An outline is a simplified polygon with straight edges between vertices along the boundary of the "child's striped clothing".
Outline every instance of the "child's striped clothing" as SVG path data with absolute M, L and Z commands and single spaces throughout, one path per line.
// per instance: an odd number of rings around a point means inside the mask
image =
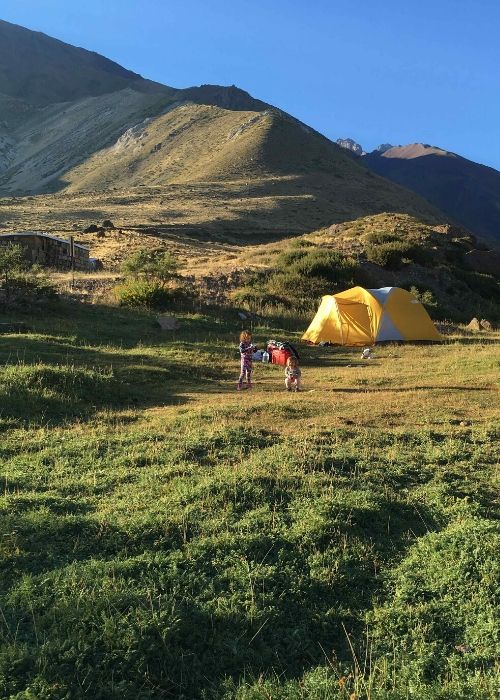
M 253 363 L 252 358 L 254 347 L 251 342 L 241 342 L 239 346 L 240 355 L 241 359 L 241 369 L 239 378 L 238 383 L 241 386 L 245 377 L 247 382 L 250 386 L 251 382 L 251 375 Z

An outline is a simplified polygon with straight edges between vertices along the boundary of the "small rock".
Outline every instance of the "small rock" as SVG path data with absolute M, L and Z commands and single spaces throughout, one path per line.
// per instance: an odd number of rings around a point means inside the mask
M 162 331 L 171 331 L 176 330 L 179 326 L 177 319 L 171 315 L 163 314 L 156 319 Z
M 91 224 L 86 228 L 84 230 L 85 233 L 95 233 L 99 231 L 99 227 L 95 224 Z
M 115 227 L 112 221 L 110 220 L 104 220 L 102 224 L 102 227 L 105 229 L 114 229 Z
M 490 331 L 492 330 L 492 323 L 485 319 L 481 319 L 480 322 L 480 327 L 485 330 Z
M 467 330 L 475 331 L 479 331 L 481 330 L 481 326 L 479 321 L 475 316 L 466 327 Z

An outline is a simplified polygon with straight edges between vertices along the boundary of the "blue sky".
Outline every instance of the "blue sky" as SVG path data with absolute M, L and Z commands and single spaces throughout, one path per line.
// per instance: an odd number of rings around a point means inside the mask
M 0 17 L 82 47 L 99 52 L 143 76 L 178 88 L 205 83 L 235 84 L 259 98 L 284 109 L 331 138 L 351 136 L 369 150 L 384 142 L 403 144 L 418 141 L 440 146 L 500 170 L 500 1 L 492 0 L 233 0 L 33 0 L 0 0 Z

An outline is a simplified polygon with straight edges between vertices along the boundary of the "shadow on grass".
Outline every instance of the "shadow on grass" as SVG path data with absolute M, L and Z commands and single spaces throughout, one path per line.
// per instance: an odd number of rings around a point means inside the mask
M 31 329 L 31 333 L 3 335 L 0 340 L 0 393 L 0 418 L 12 425 L 12 419 L 19 425 L 36 424 L 56 424 L 77 418 L 86 419 L 97 411 L 105 409 L 132 409 L 185 402 L 185 392 L 209 393 L 224 391 L 220 383 L 231 378 L 222 361 L 233 355 L 230 347 L 234 344 L 234 359 L 237 360 L 237 345 L 241 322 L 234 309 L 207 309 L 205 314 L 183 315 L 179 330 L 165 333 L 160 330 L 153 314 L 112 307 L 62 302 L 52 312 L 35 317 L 23 316 L 24 320 Z
M 0 521 L 9 552 L 2 562 L 4 592 L 24 573 L 32 577 L 7 597 L 2 606 L 8 628 L 16 629 L 16 647 L 26 663 L 13 664 L 8 676 L 22 688 L 35 679 L 77 692 L 79 673 L 86 674 L 93 685 L 93 697 L 112 697 L 112 675 L 119 676 L 124 684 L 121 697 L 134 699 L 144 682 L 144 667 L 154 691 L 148 697 L 162 697 L 168 692 L 190 699 L 221 697 L 222 678 L 257 677 L 272 670 L 287 679 L 299 678 L 304 671 L 323 662 L 325 653 L 347 664 L 353 661 L 344 628 L 352 635 L 362 632 L 364 614 L 380 588 L 376 566 L 406 549 L 412 539 L 427 530 L 409 505 L 384 501 L 365 508 L 332 505 L 326 525 L 309 523 L 302 534 L 288 523 L 289 499 L 280 503 L 275 515 L 283 517 L 283 527 L 273 533 L 263 528 L 241 531 L 239 520 L 267 502 L 270 506 L 282 490 L 280 482 L 270 479 L 260 485 L 261 503 L 250 502 L 225 525 L 222 531 L 201 536 L 199 523 L 194 532 L 182 533 L 178 522 L 164 518 L 145 527 L 125 529 L 66 512 L 64 503 L 47 501 L 42 509 L 28 512 L 19 507 Z M 114 631 L 108 640 L 102 629 L 106 618 Z M 48 642 L 40 647 L 36 629 L 42 630 Z M 422 505 L 425 521 L 432 521 Z M 71 609 L 71 625 L 64 624 Z M 52 663 L 42 663 L 48 653 Z M 175 609 L 175 625 L 169 616 Z
M 356 388 L 336 387 L 326 390 L 331 393 L 361 393 L 365 394 L 370 393 L 407 393 L 417 391 L 444 391 L 485 392 L 492 392 L 493 386 L 480 387 L 462 386 L 450 386 L 446 385 L 436 386 L 425 386 L 393 387 L 388 386 L 382 387 L 372 387 L 368 384 L 362 384 Z
M 195 347 L 189 348 L 181 358 L 129 351 L 120 352 L 119 348 L 106 350 L 102 347 L 80 346 L 54 338 L 20 335 L 9 337 L 3 345 L 2 353 L 5 364 L 0 370 L 0 417 L 5 420 L 15 419 L 19 425 L 36 424 L 59 424 L 76 418 L 85 419 L 102 409 L 135 409 L 163 405 L 184 403 L 187 399 L 183 393 L 195 389 L 205 392 L 220 392 L 220 385 L 213 379 L 222 380 L 227 378 L 222 367 L 198 361 Z

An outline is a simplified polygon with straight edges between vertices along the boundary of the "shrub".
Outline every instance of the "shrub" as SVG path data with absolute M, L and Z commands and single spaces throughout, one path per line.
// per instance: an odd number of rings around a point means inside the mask
M 246 286 L 232 294 L 234 300 L 254 309 L 260 309 L 263 305 L 280 306 L 290 309 L 310 310 L 315 308 L 321 296 L 352 286 L 360 281 L 362 275 L 356 261 L 330 249 L 325 249 L 306 241 L 298 240 L 293 242 L 289 249 L 277 256 L 275 270 L 255 273 L 248 277 Z
M 187 284 L 181 285 L 175 283 L 179 278 L 177 261 L 169 251 L 140 249 L 127 258 L 122 265 L 122 270 L 128 278 L 124 283 L 115 287 L 115 293 L 118 303 L 122 306 L 161 310 L 187 300 Z
M 129 277 L 136 279 L 144 279 L 156 282 L 156 284 L 162 287 L 167 286 L 170 282 L 178 277 L 178 265 L 176 260 L 172 254 L 163 250 L 152 250 L 140 249 L 127 258 L 122 265 L 123 272 Z
M 315 245 L 313 242 L 306 240 L 302 238 L 298 238 L 294 240 L 290 243 L 290 248 L 295 249 L 301 249 L 315 247 Z
M 306 249 L 295 249 L 281 254 L 277 259 L 277 273 L 291 273 L 303 277 L 321 278 L 333 283 L 352 281 L 357 270 L 357 265 L 354 260 L 347 258 L 335 251 L 318 247 Z
M 26 270 L 29 264 L 25 256 L 23 247 L 20 245 L 10 243 L 6 245 L 0 245 L 0 279 L 5 286 L 9 279 Z
M 500 286 L 498 280 L 491 275 L 479 272 L 456 269 L 455 272 L 455 276 L 462 281 L 474 292 L 485 299 L 492 300 L 500 303 Z
M 56 291 L 54 287 L 47 278 L 39 273 L 35 272 L 32 274 L 22 274 L 9 278 L 8 282 L 2 286 L 6 292 L 8 297 L 16 297 L 17 300 L 27 301 L 34 301 L 44 299 L 53 299 L 56 295 Z
M 250 286 L 247 286 L 232 292 L 231 297 L 236 304 L 241 305 L 252 311 L 260 311 L 264 305 L 280 305 L 286 303 L 286 300 L 278 296 L 271 295 L 266 289 L 255 289 Z
M 268 288 L 271 297 L 275 297 L 281 299 L 285 306 L 291 306 L 298 308 L 306 309 L 315 307 L 319 298 L 324 295 L 332 292 L 332 285 L 326 278 L 313 276 L 309 277 L 291 271 L 289 272 L 275 274 L 270 280 Z
M 411 286 L 409 290 L 411 294 L 422 303 L 425 307 L 437 307 L 438 304 L 433 292 L 429 289 L 421 291 L 417 286 Z
M 396 269 L 401 266 L 404 258 L 411 259 L 411 255 L 414 249 L 411 244 L 399 241 L 374 245 L 367 245 L 366 250 L 367 260 L 386 268 L 392 269 Z
M 396 234 L 388 232 L 382 232 L 377 231 L 368 233 L 366 237 L 366 241 L 370 244 L 382 244 L 389 243 L 401 240 Z
M 161 310 L 169 306 L 172 300 L 172 296 L 171 292 L 158 282 L 144 279 L 137 279 L 135 280 L 129 280 L 114 288 L 115 294 L 119 304 L 126 307 Z

